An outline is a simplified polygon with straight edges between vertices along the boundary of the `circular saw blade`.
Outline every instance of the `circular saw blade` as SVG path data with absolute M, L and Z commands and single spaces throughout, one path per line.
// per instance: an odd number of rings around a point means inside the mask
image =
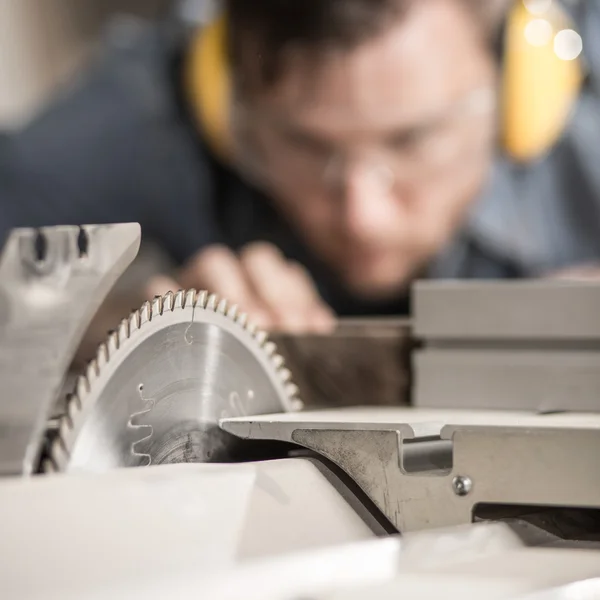
M 146 303 L 119 327 L 99 349 L 95 360 L 89 364 L 86 375 L 79 378 L 75 393 L 68 398 L 66 414 L 60 419 L 57 436 L 52 442 L 42 466 L 44 471 L 101 471 L 112 468 L 178 462 L 226 462 L 234 459 L 237 440 L 219 428 L 218 420 L 225 417 L 273 413 L 298 409 L 302 406 L 283 360 L 265 334 L 247 322 L 247 317 L 216 296 L 192 290 L 155 298 L 153 303 Z

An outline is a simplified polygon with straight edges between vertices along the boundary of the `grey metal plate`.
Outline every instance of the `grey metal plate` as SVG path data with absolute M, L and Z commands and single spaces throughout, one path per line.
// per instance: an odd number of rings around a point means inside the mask
M 535 411 L 559 411 L 600 412 L 600 351 L 538 351 L 482 349 L 478 350 L 427 348 L 413 353 L 413 404 L 418 407 L 470 409 L 493 409 Z
M 450 340 L 488 339 L 511 340 L 600 340 L 600 282 L 580 281 L 527 280 L 511 282 L 503 281 L 418 281 L 412 288 L 414 333 L 417 337 Z

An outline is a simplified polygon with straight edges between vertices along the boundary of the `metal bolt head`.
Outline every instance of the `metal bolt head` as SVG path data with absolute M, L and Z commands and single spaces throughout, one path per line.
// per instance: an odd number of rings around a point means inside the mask
M 452 487 L 456 495 L 461 496 L 465 496 L 471 492 L 472 486 L 472 481 L 469 477 L 465 476 L 455 476 L 452 481 Z

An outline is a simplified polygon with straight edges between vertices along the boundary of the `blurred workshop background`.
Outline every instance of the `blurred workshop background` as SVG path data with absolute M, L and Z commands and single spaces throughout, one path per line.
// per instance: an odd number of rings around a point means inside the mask
M 216 0 L 0 0 L 0 132 L 17 131 L 34 118 L 86 65 L 108 28 L 126 28 L 128 24 L 140 18 L 146 20 L 177 19 L 190 24 L 204 24 L 214 17 L 217 7 Z M 130 302 L 138 303 L 139 299 L 131 290 L 151 272 L 169 261 L 156 245 L 149 243 L 144 245 L 138 263 L 128 271 L 128 277 L 123 279 L 98 315 L 92 327 L 88 342 L 84 342 L 82 351 L 85 358 L 93 351 L 96 345 Z
M 5 129 L 19 127 L 35 114 L 62 83 L 68 80 L 86 60 L 106 25 L 111 19 L 131 16 L 152 19 L 160 19 L 173 16 L 194 22 L 203 23 L 214 14 L 215 0 L 0 0 L 0 128 Z

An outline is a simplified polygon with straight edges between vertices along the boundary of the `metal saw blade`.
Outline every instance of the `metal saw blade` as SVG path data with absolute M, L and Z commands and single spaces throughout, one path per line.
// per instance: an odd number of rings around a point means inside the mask
M 86 375 L 79 378 L 75 393 L 68 398 L 66 414 L 59 420 L 57 437 L 50 443 L 43 471 L 101 471 L 112 468 L 181 462 L 226 462 L 232 459 L 233 437 L 219 428 L 218 423 L 221 418 L 296 410 L 302 406 L 283 359 L 265 333 L 248 324 L 246 314 L 238 315 L 236 306 L 227 308 L 227 302 L 205 292 L 189 291 L 155 298 L 122 322 L 120 326 L 99 349 L 95 360 L 89 364 Z

